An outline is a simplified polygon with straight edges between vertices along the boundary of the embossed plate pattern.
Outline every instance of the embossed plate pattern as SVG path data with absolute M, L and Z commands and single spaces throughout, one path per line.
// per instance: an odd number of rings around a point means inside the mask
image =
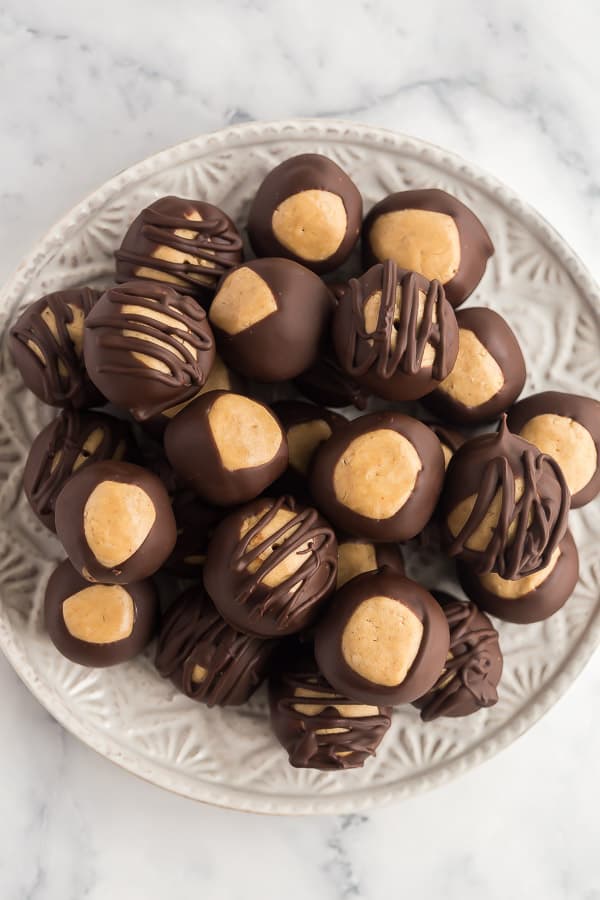
M 20 489 L 23 464 L 32 438 L 54 414 L 25 391 L 6 351 L 6 329 L 23 306 L 45 292 L 84 283 L 109 283 L 113 253 L 133 215 L 164 193 L 209 199 L 243 224 L 252 194 L 266 172 L 285 157 L 302 152 L 322 152 L 339 162 L 357 182 L 368 207 L 389 192 L 411 187 L 441 187 L 470 204 L 488 227 L 497 250 L 471 303 L 489 305 L 505 315 L 521 339 L 529 368 L 527 392 L 550 388 L 600 395 L 600 306 L 598 288 L 574 254 L 540 216 L 498 182 L 443 150 L 405 136 L 356 124 L 323 120 L 302 120 L 268 124 L 247 124 L 200 137 L 160 153 L 116 176 L 64 217 L 26 259 L 0 297 L 0 646 L 31 691 L 65 727 L 105 756 L 143 778 L 191 798 L 243 810 L 270 813 L 341 813 L 391 802 L 448 780 L 507 746 L 550 707 L 578 673 L 600 639 L 600 510 L 597 502 L 572 515 L 572 526 L 581 554 L 581 583 L 563 611 L 547 622 L 527 627 L 499 624 L 506 664 L 498 706 L 465 720 L 438 721 L 423 727 L 412 707 L 399 709 L 377 756 L 362 770 L 339 774 L 294 770 L 268 731 L 263 693 L 241 710 L 207 710 L 178 694 L 156 675 L 149 655 L 110 670 L 86 670 L 60 657 L 43 632 L 40 613 L 46 577 L 61 554 L 57 541 L 45 532 L 29 510 Z

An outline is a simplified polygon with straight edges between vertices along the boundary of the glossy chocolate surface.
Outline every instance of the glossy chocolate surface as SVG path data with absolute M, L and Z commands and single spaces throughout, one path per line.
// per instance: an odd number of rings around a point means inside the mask
M 328 407 L 341 408 L 348 406 L 353 406 L 362 411 L 366 408 L 370 394 L 366 387 L 360 385 L 349 375 L 345 372 L 338 361 L 330 341 L 326 340 L 320 348 L 318 358 L 314 364 L 294 380 L 295 385 L 302 394 L 314 402 Z
M 173 551 L 162 567 L 167 571 L 182 578 L 201 578 L 208 547 L 216 526 L 226 514 L 225 508 L 212 506 L 203 501 L 192 490 L 184 489 L 176 492 L 173 498 L 173 508 L 177 529 L 177 539 Z

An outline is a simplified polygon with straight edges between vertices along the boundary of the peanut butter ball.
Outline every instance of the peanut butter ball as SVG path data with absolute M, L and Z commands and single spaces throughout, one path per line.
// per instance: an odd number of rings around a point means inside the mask
M 192 699 L 210 706 L 234 706 L 247 702 L 266 676 L 277 641 L 261 640 L 236 631 L 222 619 L 200 584 L 185 591 L 166 612 L 161 625 L 156 656 L 156 667 L 162 676 L 170 679 L 179 690 Z
M 508 413 L 508 424 L 510 429 L 556 460 L 562 469 L 571 494 L 571 508 L 578 508 L 590 502 L 600 491 L 600 403 L 592 398 L 554 391 L 548 391 L 528 397 L 518 402 Z
M 495 572 L 503 578 L 510 580 L 533 574 L 548 565 L 567 529 L 570 495 L 560 466 L 550 457 L 543 454 L 533 445 L 510 432 L 504 416 L 498 433 L 480 435 L 465 442 L 455 454 L 449 465 L 440 508 L 442 539 L 449 555 L 465 562 L 480 576 Z
M 456 315 L 459 330 L 458 354 L 452 370 L 435 391 L 422 400 L 425 405 L 446 422 L 467 425 L 475 425 L 495 421 L 514 402 L 524 387 L 526 375 L 525 362 L 517 339 L 507 322 L 493 310 L 486 308 L 466 308 L 458 311 Z
M 335 690 L 320 673 L 312 656 L 306 649 L 297 651 L 269 680 L 269 698 L 271 725 L 276 737 L 289 754 L 290 764 L 295 767 L 334 771 L 361 767 L 375 752 L 390 726 L 392 711 L 390 707 L 364 703 L 347 697 Z
M 168 493 L 159 478 L 148 470 L 126 462 L 102 461 L 83 467 L 70 478 L 58 496 L 55 507 L 55 520 L 57 534 L 73 566 L 88 581 L 110 584 L 125 584 L 147 578 L 159 569 L 173 550 L 176 539 L 176 526 Z
M 440 282 L 429 281 L 419 274 L 398 268 L 395 262 L 388 260 L 374 266 L 359 278 L 350 280 L 349 289 L 341 297 L 334 315 L 332 335 L 335 352 L 344 371 L 371 392 L 387 400 L 398 401 L 417 399 L 432 391 L 450 374 L 458 353 L 458 328 L 454 311 L 446 299 Z
M 209 318 L 217 340 L 220 355 L 231 368 L 245 376 L 263 382 L 277 382 L 295 378 L 311 366 L 316 361 L 321 341 L 327 328 L 334 304 L 333 297 L 321 279 L 308 269 L 288 259 L 266 258 L 251 261 L 235 269 L 222 280 L 210 309 Z
M 168 196 L 156 201 L 142 211 L 129 227 L 119 250 L 115 253 L 117 280 L 121 282 L 136 279 L 143 279 L 167 283 L 182 293 L 201 299 L 215 288 L 220 278 L 243 260 L 242 239 L 233 222 L 221 209 L 207 202 Z
M 142 422 L 152 418 L 167 409 L 192 398 L 206 382 L 215 357 L 215 342 L 204 311 L 193 298 L 178 293 L 171 287 L 148 281 L 138 281 L 124 284 L 106 291 L 98 301 L 85 322 L 84 351 L 85 363 L 90 377 L 107 398 L 118 407 L 130 410 L 135 419 Z
M 33 443 L 27 458 L 23 475 L 23 488 L 31 507 L 42 523 L 51 530 L 55 530 L 54 510 L 57 497 L 69 478 L 80 469 L 92 463 L 110 459 L 121 460 L 133 453 L 133 442 L 128 424 L 113 417 L 94 412 L 65 410 L 42 430 Z
M 140 580 L 123 585 L 119 584 L 91 584 L 76 571 L 66 559 L 53 571 L 46 589 L 44 611 L 45 626 L 53 643 L 64 656 L 80 665 L 94 667 L 107 667 L 130 660 L 142 651 L 154 636 L 158 626 L 159 614 L 158 598 L 151 580 Z
M 220 506 L 235 505 L 255 498 L 271 484 L 285 471 L 288 460 L 288 450 L 284 432 L 278 419 L 266 405 L 242 395 L 224 391 L 213 391 L 196 399 L 171 421 L 165 432 L 165 448 L 169 461 L 177 473 L 207 502 Z
M 405 574 L 403 557 L 400 547 L 395 544 L 382 544 L 359 538 L 338 535 L 338 562 L 336 586 L 338 590 L 349 581 L 361 574 L 375 571 L 386 566 L 391 570 L 401 575 Z
M 341 265 L 350 254 L 358 239 L 362 218 L 362 198 L 357 188 L 345 172 L 331 160 L 318 154 L 303 154 L 287 160 L 270 172 L 260 186 L 250 210 L 248 224 L 248 234 L 255 253 L 260 257 L 285 257 L 300 263 L 318 273 L 331 271 Z
M 337 543 L 332 529 L 315 509 L 299 505 L 291 496 L 277 499 L 263 498 L 245 506 L 230 515 L 219 524 L 210 543 L 204 568 L 204 584 L 216 607 L 226 621 L 235 629 L 259 637 L 281 637 L 295 633 L 313 623 L 323 602 L 335 588 L 337 565 Z
M 358 418 L 348 423 L 319 448 L 314 458 L 309 478 L 311 493 L 319 509 L 340 531 L 377 542 L 395 542 L 408 540 L 422 531 L 433 512 L 441 491 L 444 477 L 444 457 L 438 440 L 431 430 L 416 419 L 394 412 L 380 412 Z
M 483 575 L 476 574 L 470 566 L 460 562 L 458 569 L 459 579 L 465 593 L 483 610 L 499 619 L 519 624 L 529 624 L 547 619 L 563 607 L 576 587 L 579 573 L 578 553 L 571 533 L 567 531 L 545 566 L 534 573 L 514 579 L 506 579 L 494 572 Z
M 366 703 L 394 705 L 413 701 L 428 691 L 442 672 L 449 648 L 449 628 L 444 612 L 431 594 L 417 583 L 384 567 L 379 572 L 362 574 L 348 582 L 335 595 L 324 617 L 317 626 L 315 642 L 315 656 L 320 670 L 330 684 L 344 695 Z
M 9 332 L 9 350 L 26 386 L 42 401 L 52 406 L 78 409 L 100 404 L 104 402 L 102 394 L 90 380 L 86 372 L 83 359 L 84 320 L 100 296 L 99 292 L 85 288 L 60 291 L 47 295 L 25 308 Z
M 488 259 L 493 255 L 494 249 L 487 231 L 473 212 L 455 197 L 439 189 L 422 189 L 394 193 L 375 205 L 365 219 L 362 232 L 363 259 L 366 267 L 392 258 L 399 267 L 421 273 L 426 279 L 439 281 L 444 287 L 446 296 L 453 307 L 458 307 L 475 289 L 483 276 Z

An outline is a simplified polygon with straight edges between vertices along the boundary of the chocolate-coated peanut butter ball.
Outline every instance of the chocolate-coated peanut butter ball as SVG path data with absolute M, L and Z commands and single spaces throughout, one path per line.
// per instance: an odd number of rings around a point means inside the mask
M 413 701 L 428 691 L 442 672 L 449 648 L 449 627 L 442 609 L 430 593 L 415 582 L 387 568 L 360 575 L 348 582 L 335 595 L 316 631 L 315 654 L 319 669 L 330 684 L 344 695 L 366 703 L 393 705 Z
M 9 350 L 26 386 L 40 399 L 51 406 L 79 409 L 103 403 L 102 394 L 90 380 L 86 372 L 83 359 L 84 320 L 100 296 L 99 292 L 86 288 L 81 288 L 56 292 L 45 296 L 27 307 L 18 318 L 9 335 Z
M 578 508 L 591 501 L 600 491 L 600 403 L 592 398 L 553 391 L 548 391 L 528 397 L 518 402 L 508 413 L 508 424 L 510 429 L 556 460 L 562 469 L 571 494 L 571 508 Z
M 156 656 L 156 667 L 163 677 L 170 678 L 175 686 L 187 696 L 210 707 L 240 705 L 248 700 L 266 676 L 277 641 L 262 640 L 237 632 L 221 618 L 201 584 L 186 590 L 165 613 L 161 624 Z
M 547 566 L 567 529 L 570 495 L 561 468 L 552 458 L 543 454 L 532 444 L 509 432 L 505 416 L 497 433 L 481 435 L 466 441 L 454 456 L 449 465 L 440 507 L 442 538 L 449 555 L 464 561 L 480 576 L 495 572 L 508 581 L 532 574 Z
M 204 584 L 218 611 L 237 630 L 259 637 L 277 637 L 293 634 L 312 624 L 320 610 L 321 603 L 330 595 L 335 587 L 337 564 L 337 543 L 332 529 L 315 509 L 298 505 L 291 496 L 277 499 L 263 498 L 243 507 L 223 520 L 217 527 L 209 546 L 204 571 Z
M 503 658 L 499 644 L 498 633 L 489 620 L 473 602 L 465 602 L 443 592 L 434 591 L 433 595 L 440 604 L 448 622 L 450 633 L 450 649 L 443 671 L 430 691 L 413 703 L 421 712 L 421 719 L 426 722 L 442 717 L 463 717 L 497 704 L 498 698 L 497 688 L 503 670 Z
M 353 578 L 361 574 L 375 571 L 386 566 L 391 570 L 401 575 L 405 575 L 404 562 L 400 547 L 395 544 L 382 544 L 359 538 L 337 535 L 338 549 L 337 590 Z
M 456 315 L 459 331 L 459 345 L 457 359 L 451 372 L 434 392 L 423 398 L 423 403 L 447 423 L 467 425 L 475 425 L 494 421 L 513 404 L 524 387 L 526 375 L 525 362 L 516 337 L 505 320 L 493 310 L 486 308 L 466 308 L 458 311 Z
M 51 530 L 55 530 L 54 509 L 57 497 L 69 478 L 78 470 L 92 463 L 112 459 L 119 461 L 133 453 L 133 442 L 128 423 L 102 413 L 64 410 L 40 432 L 32 444 L 25 466 L 23 477 L 23 488 L 33 510 L 42 523 Z
M 444 458 L 439 441 L 428 427 L 415 419 L 396 412 L 380 412 L 357 418 L 332 435 L 319 449 L 314 458 L 309 480 L 311 493 L 319 509 L 340 531 L 377 542 L 396 542 L 408 540 L 423 530 L 434 510 L 441 491 L 444 477 Z
M 196 399 L 171 421 L 165 433 L 165 448 L 169 461 L 177 473 L 207 502 L 220 506 L 235 505 L 255 498 L 286 470 L 288 459 L 287 444 L 282 426 L 272 411 L 265 405 L 242 395 L 224 391 L 213 391 Z
M 45 597 L 44 615 L 46 628 L 53 643 L 64 656 L 81 665 L 93 667 L 105 667 L 128 661 L 142 651 L 154 636 L 158 626 L 159 614 L 158 598 L 152 581 L 148 579 L 136 581 L 126 584 L 89 584 L 66 559 L 55 569 L 48 582 Z
M 303 266 L 289 260 L 277 258 L 256 259 L 236 268 L 222 280 L 209 311 L 209 318 L 217 340 L 220 355 L 231 368 L 245 376 L 263 382 L 277 382 L 295 378 L 311 366 L 316 360 L 334 305 L 333 297 L 321 279 Z
M 545 566 L 534 573 L 512 580 L 503 578 L 496 573 L 478 575 L 466 564 L 460 563 L 458 569 L 459 579 L 466 594 L 482 609 L 499 619 L 520 624 L 527 624 L 547 619 L 562 608 L 571 595 L 577 583 L 579 572 L 578 553 L 571 533 L 567 531 Z
M 220 278 L 243 260 L 242 238 L 231 219 L 219 208 L 203 201 L 167 196 L 156 201 L 142 211 L 129 227 L 119 250 L 115 253 L 117 280 L 122 282 L 137 279 L 153 280 L 171 285 L 177 290 L 202 300 L 207 292 L 213 291 Z
M 156 572 L 170 555 L 176 542 L 176 525 L 168 493 L 158 477 L 142 467 L 125 462 L 103 461 L 83 467 L 69 479 L 58 496 L 55 507 L 56 532 L 73 566 L 86 580 L 114 584 L 123 584 L 144 579 Z
M 362 220 L 362 198 L 357 188 L 345 172 L 331 160 L 318 154 L 303 154 L 287 160 L 270 172 L 261 184 L 250 210 L 248 224 L 248 236 L 257 256 L 287 257 L 319 273 L 331 271 L 341 265 L 350 254 L 358 239 Z
M 337 691 L 322 676 L 311 654 L 305 649 L 297 652 L 283 667 L 272 675 L 269 681 L 269 694 L 271 725 L 276 737 L 289 754 L 290 763 L 293 767 L 335 771 L 361 767 L 376 751 L 391 723 L 392 708 L 350 699 Z
M 446 299 L 441 284 L 435 281 L 430 282 L 419 274 L 398 268 L 395 262 L 388 260 L 374 266 L 358 279 L 350 279 L 349 288 L 340 299 L 334 314 L 332 337 L 338 360 L 346 373 L 374 394 L 390 401 L 416 400 L 435 389 L 452 371 L 458 351 L 458 328 L 454 311 Z
M 215 342 L 204 311 L 193 298 L 178 293 L 172 287 L 148 281 L 127 282 L 108 290 L 100 298 L 85 321 L 84 351 L 85 363 L 90 377 L 106 397 L 118 407 L 130 410 L 138 422 L 151 419 L 168 408 L 192 398 L 206 382 L 215 357 Z
M 437 189 L 422 189 L 394 193 L 375 205 L 365 219 L 362 232 L 363 256 L 365 267 L 391 258 L 401 267 L 421 273 L 426 279 L 439 281 L 444 287 L 447 299 L 455 307 L 459 306 L 476 288 L 484 274 L 487 262 L 495 250 L 483 225 L 470 209 L 452 195 Z

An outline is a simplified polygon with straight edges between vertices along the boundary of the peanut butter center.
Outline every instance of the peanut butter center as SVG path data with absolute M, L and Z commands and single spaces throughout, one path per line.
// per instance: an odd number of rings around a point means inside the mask
M 357 540 L 338 543 L 337 589 L 341 588 L 344 584 L 357 575 L 377 569 L 377 563 L 375 546 L 368 542 Z
M 479 407 L 495 397 L 504 386 L 505 380 L 502 370 L 494 358 L 471 330 L 460 328 L 459 333 L 459 349 L 456 362 L 450 375 L 440 384 L 438 389 L 451 397 L 454 401 L 470 408 Z
M 267 561 L 274 551 L 291 538 L 297 530 L 299 525 L 292 526 L 285 530 L 276 540 L 269 542 L 270 538 L 294 519 L 296 514 L 290 510 L 280 509 L 270 521 L 266 522 L 248 544 L 248 551 L 252 551 L 265 542 L 266 546 L 261 551 L 248 565 L 248 570 L 254 574 Z M 311 550 L 309 543 L 305 542 L 296 549 L 285 556 L 282 561 L 261 578 L 262 583 L 268 587 L 276 587 L 296 572 L 310 556 Z M 239 537 L 243 537 L 262 519 L 262 514 L 244 519 Z
M 544 453 L 552 457 L 561 467 L 571 494 L 575 494 L 587 485 L 596 472 L 598 465 L 598 455 L 594 441 L 588 430 L 574 419 L 554 414 L 543 414 L 533 418 L 525 424 L 520 433 L 521 437 L 535 445 Z
M 460 239 L 456 223 L 452 217 L 439 212 L 424 210 L 407 209 L 384 213 L 375 219 L 369 235 L 370 244 L 375 255 L 380 261 L 391 259 L 403 268 L 420 273 L 429 280 L 437 279 L 444 285 L 455 276 L 459 269 L 461 257 Z
M 271 413 L 263 405 L 239 394 L 227 393 L 218 397 L 212 405 L 208 414 L 208 420 L 212 435 L 223 466 L 228 472 L 265 465 L 274 459 L 280 448 L 283 440 L 283 434 L 280 425 Z
M 263 278 L 247 266 L 242 266 L 229 274 L 218 291 L 210 308 L 209 319 L 213 325 L 231 335 L 237 334 L 251 327 L 277 311 L 277 303 L 270 288 Z
M 156 519 L 156 510 L 151 499 L 143 489 L 136 485 L 107 480 L 99 483 L 90 494 L 85 504 L 83 514 L 84 533 L 87 544 L 97 561 L 107 568 L 112 568 L 125 562 L 141 547 L 151 530 Z
M 374 684 L 386 686 L 396 686 L 402 683 L 417 655 L 423 635 L 423 625 L 414 613 L 406 606 L 390 597 L 374 596 L 363 601 L 352 614 L 342 634 L 342 655 L 348 666 L 359 675 Z
M 480 582 L 485 589 L 501 598 L 508 599 L 518 599 L 530 593 L 543 584 L 553 571 L 558 561 L 560 554 L 560 548 L 556 547 L 548 565 L 535 573 L 513 580 L 507 580 L 494 573 L 479 577 Z
M 287 438 L 289 454 L 289 464 L 301 473 L 306 474 L 313 456 L 319 446 L 332 435 L 331 429 L 327 422 L 320 419 L 291 426 L 287 433 Z
M 325 190 L 309 189 L 290 196 L 279 205 L 272 216 L 272 229 L 277 240 L 288 250 L 304 260 L 315 262 L 326 260 L 337 251 L 346 234 L 347 228 L 347 215 L 342 199 L 336 194 Z
M 62 610 L 64 622 L 68 631 L 75 639 L 96 644 L 107 644 L 128 638 L 133 631 L 135 614 L 133 600 L 126 588 L 120 585 L 106 585 L 98 584 L 84 588 L 63 601 Z

